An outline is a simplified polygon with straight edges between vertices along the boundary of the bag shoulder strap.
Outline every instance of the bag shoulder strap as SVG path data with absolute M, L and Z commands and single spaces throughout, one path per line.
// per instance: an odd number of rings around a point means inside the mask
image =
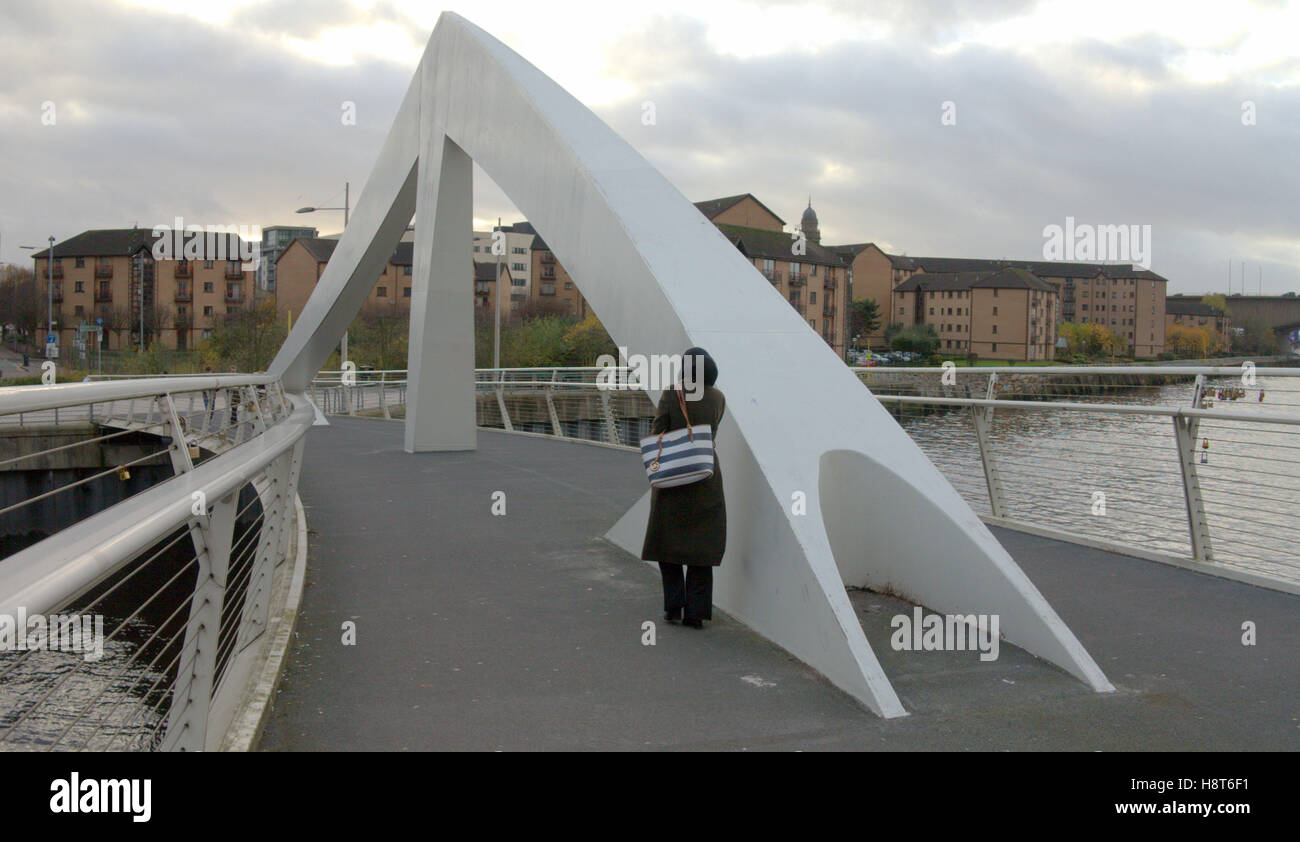
M 689 438 L 693 442 L 694 438 L 690 420 L 685 401 L 682 389 L 674 389 L 678 399 L 679 405 L 685 420 Z

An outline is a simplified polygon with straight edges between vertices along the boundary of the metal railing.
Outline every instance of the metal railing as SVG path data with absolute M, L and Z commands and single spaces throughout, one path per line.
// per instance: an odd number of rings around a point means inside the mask
M 0 390 L 0 438 L 8 447 L 0 471 L 7 479 L 0 521 L 6 525 L 10 554 L 0 564 L 0 618 L 23 618 L 0 651 L 0 750 L 199 750 L 219 747 L 248 681 L 268 648 L 272 588 L 288 575 L 280 566 L 294 549 L 296 485 L 302 457 L 302 438 L 315 416 L 306 400 L 285 394 L 279 381 L 267 376 L 225 375 L 119 379 Z M 22 516 L 38 526 L 36 535 L 15 536 L 11 520 Z
M 977 512 L 991 523 L 1162 561 L 1168 561 L 1300 593 L 1300 476 L 1293 467 L 1300 464 L 1300 368 L 1154 366 L 1010 367 L 858 369 L 858 373 Z
M 1300 368 L 1156 366 L 1007 366 L 943 368 L 914 367 L 854 369 L 982 518 L 994 524 L 1300 591 L 1300 395 Z M 633 446 L 648 432 L 655 410 L 643 392 L 600 389 L 597 368 L 476 369 L 477 415 L 480 426 Z M 312 386 L 313 399 L 325 413 L 377 412 L 390 418 L 405 399 L 406 371 L 357 372 L 354 384 L 344 386 L 339 372 L 324 373 Z

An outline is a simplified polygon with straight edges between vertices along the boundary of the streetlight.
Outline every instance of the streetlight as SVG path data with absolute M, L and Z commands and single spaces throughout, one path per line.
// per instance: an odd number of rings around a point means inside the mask
M 48 311 L 46 352 L 48 359 L 50 347 L 48 337 L 53 334 L 53 317 L 52 313 L 53 295 L 53 273 L 55 237 L 52 235 L 48 237 L 49 247 L 47 257 L 48 279 L 47 278 Z M 19 246 L 23 249 L 35 249 L 35 246 Z M 57 336 L 54 344 L 57 344 Z
M 341 207 L 314 207 L 310 206 L 299 208 L 295 213 L 304 214 L 319 211 L 337 211 L 342 210 L 344 214 L 344 231 L 347 227 L 350 208 L 350 183 L 345 182 L 345 205 Z M 348 334 L 345 329 L 341 341 L 341 370 L 348 359 L 347 358 Z

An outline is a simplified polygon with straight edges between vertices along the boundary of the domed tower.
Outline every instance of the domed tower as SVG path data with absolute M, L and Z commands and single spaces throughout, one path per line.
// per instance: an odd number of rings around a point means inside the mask
M 817 215 L 811 206 L 811 200 L 809 197 L 809 203 L 801 218 L 801 229 L 808 241 L 816 244 L 820 244 L 820 235 Z

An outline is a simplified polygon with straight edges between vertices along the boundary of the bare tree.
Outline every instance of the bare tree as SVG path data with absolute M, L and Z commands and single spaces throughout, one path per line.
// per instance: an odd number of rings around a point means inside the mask
M 133 329 L 137 323 L 130 309 L 123 305 L 105 305 L 100 312 L 100 318 L 103 318 L 103 329 L 117 333 L 117 349 L 122 350 L 126 344 L 123 340 L 123 334 Z

